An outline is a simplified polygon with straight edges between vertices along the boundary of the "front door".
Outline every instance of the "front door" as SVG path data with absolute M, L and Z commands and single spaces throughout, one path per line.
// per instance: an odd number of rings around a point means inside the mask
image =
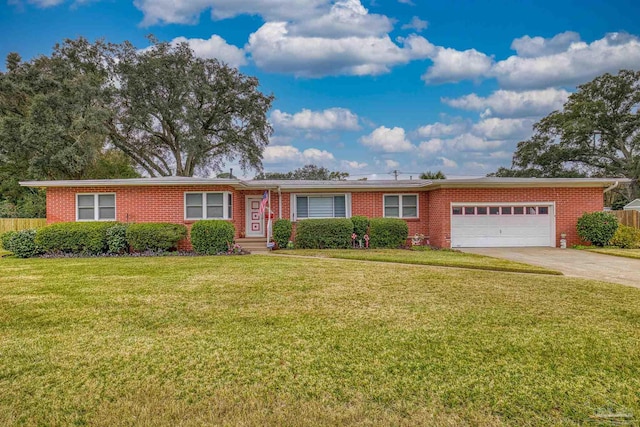
M 246 196 L 246 237 L 264 237 L 264 216 L 260 212 L 260 204 L 262 200 L 262 196 Z

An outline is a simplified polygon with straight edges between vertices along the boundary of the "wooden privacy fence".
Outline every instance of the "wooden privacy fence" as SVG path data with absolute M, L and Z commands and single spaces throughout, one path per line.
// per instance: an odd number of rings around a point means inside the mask
M 14 231 L 44 227 L 46 224 L 46 218 L 0 218 L 0 234 L 9 231 Z
M 609 212 L 613 214 L 617 217 L 620 224 L 632 227 L 639 228 L 640 230 L 640 211 L 630 210 L 618 210 Z

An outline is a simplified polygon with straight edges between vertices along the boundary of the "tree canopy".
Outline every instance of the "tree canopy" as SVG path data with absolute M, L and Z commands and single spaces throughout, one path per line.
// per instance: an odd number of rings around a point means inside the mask
M 174 45 L 153 40 L 152 46 L 142 51 L 127 43 L 111 48 L 117 61 L 112 62 L 113 81 L 110 106 L 111 116 L 108 125 L 110 141 L 129 156 L 151 176 L 193 176 L 195 172 L 220 172 L 225 161 L 238 161 L 243 169 L 261 169 L 262 152 L 268 143 L 272 130 L 266 116 L 274 97 L 265 95 L 258 90 L 259 83 L 256 78 L 245 76 L 236 69 L 213 59 L 197 58 L 187 43 Z
M 578 86 L 578 90 L 570 95 L 562 110 L 553 112 L 535 124 L 533 136 L 528 140 L 520 142 L 514 155 L 511 169 L 501 168 L 493 175 L 498 176 L 560 177 L 624 177 L 632 180 L 631 185 L 626 188 L 626 198 L 635 198 L 640 196 L 639 178 L 640 174 L 640 71 L 621 70 L 617 75 L 605 74 L 584 85 Z
M 107 178 L 125 175 L 138 176 L 127 157 L 108 149 L 105 145 L 107 134 L 103 124 L 109 113 L 101 107 L 102 89 L 107 74 L 91 63 L 97 61 L 99 49 L 83 40 L 79 40 L 56 46 L 51 57 L 41 56 L 25 63 L 17 53 L 9 53 L 6 62 L 6 72 L 0 72 L 0 216 L 18 216 L 22 217 L 41 216 L 45 214 L 44 195 L 41 191 L 20 187 L 18 181 L 32 179 L 58 179 Z M 77 51 L 83 51 L 83 60 L 68 55 L 71 46 Z
M 445 179 L 447 179 L 446 178 L 445 174 L 441 171 L 440 170 L 436 172 L 427 171 L 420 174 L 420 179 L 430 180 Z
M 261 172 L 253 178 L 257 180 L 345 180 L 350 175 L 346 172 L 332 171 L 324 167 L 319 167 L 311 163 L 300 168 L 285 173 L 273 172 Z
M 274 97 L 260 93 L 258 80 L 213 59 L 198 59 L 186 43 L 176 45 L 152 40 L 152 47 L 140 51 L 129 43 L 113 44 L 100 41 L 92 43 L 83 38 L 56 44 L 51 55 L 23 61 L 18 53 L 10 53 L 6 59 L 6 72 L 0 72 L 0 215 L 44 215 L 43 197 L 36 192 L 19 187 L 18 180 L 43 179 L 120 178 L 138 176 L 137 169 L 151 176 L 181 175 L 192 176 L 196 173 L 220 172 L 225 161 L 237 161 L 243 169 L 261 169 L 262 153 L 272 132 L 266 116 Z M 22 213 L 18 207 L 27 197 L 38 203 L 39 208 Z

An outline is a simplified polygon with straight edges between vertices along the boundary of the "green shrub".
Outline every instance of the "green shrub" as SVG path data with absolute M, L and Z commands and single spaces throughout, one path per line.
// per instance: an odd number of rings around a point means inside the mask
M 185 226 L 180 224 L 166 223 L 138 223 L 129 225 L 126 231 L 127 242 L 133 250 L 139 252 L 150 251 L 157 252 L 175 250 L 179 241 L 187 236 L 187 230 Z
M 126 236 L 126 232 L 128 228 L 128 224 L 115 224 L 106 230 L 106 235 L 108 252 L 114 254 L 120 254 L 128 252 L 129 247 Z
M 43 251 L 47 253 L 99 254 L 106 253 L 108 249 L 107 236 L 107 230 L 115 224 L 115 222 L 69 222 L 67 223 L 58 223 L 41 228 L 37 230 L 35 241 L 36 245 Z
M 291 237 L 292 231 L 292 224 L 290 220 L 286 219 L 279 219 L 274 222 L 273 229 L 273 238 L 280 249 L 286 248 L 289 241 Z
M 362 239 L 367 232 L 369 227 L 369 219 L 364 216 L 352 216 L 351 219 L 354 225 L 354 229 L 353 232 L 357 235 L 358 239 Z
M 397 248 L 405 245 L 408 237 L 408 225 L 404 220 L 393 218 L 371 218 L 369 232 L 370 240 L 370 248 Z
M 191 238 L 191 243 L 195 252 L 199 254 L 213 255 L 225 252 L 229 249 L 229 245 L 234 243 L 235 229 L 234 225 L 228 221 L 220 220 L 201 220 L 193 224 L 190 234 Z
M 603 212 L 584 213 L 578 220 L 577 225 L 577 232 L 580 238 L 584 241 L 588 241 L 597 246 L 604 246 L 612 239 L 618 227 L 618 220 L 613 214 Z
M 611 239 L 609 243 L 610 245 L 615 246 L 622 248 L 629 249 L 633 249 L 640 248 L 640 229 L 623 225 L 619 225 L 614 235 Z
M 0 248 L 2 248 L 8 251 L 9 251 L 10 242 L 13 236 L 18 231 L 8 231 L 0 235 Z
M 29 230 L 12 231 L 2 234 L 2 245 L 4 249 L 12 253 L 19 258 L 29 258 L 35 256 L 40 252 L 35 242 L 36 230 L 34 229 L 27 229 Z
M 350 219 L 344 218 L 337 218 L 333 219 L 307 219 L 299 221 L 297 225 L 295 243 L 296 248 L 305 249 L 339 249 L 351 247 L 351 235 L 353 232 L 353 223 Z

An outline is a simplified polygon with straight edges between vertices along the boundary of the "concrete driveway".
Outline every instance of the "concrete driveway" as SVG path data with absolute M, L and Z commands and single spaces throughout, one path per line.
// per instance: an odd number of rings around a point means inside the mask
M 539 248 L 465 248 L 460 250 L 466 252 L 507 259 L 548 268 L 559 271 L 567 276 L 611 282 L 640 288 L 640 260 L 593 253 L 581 250 L 569 249 L 547 248 L 537 247 Z

